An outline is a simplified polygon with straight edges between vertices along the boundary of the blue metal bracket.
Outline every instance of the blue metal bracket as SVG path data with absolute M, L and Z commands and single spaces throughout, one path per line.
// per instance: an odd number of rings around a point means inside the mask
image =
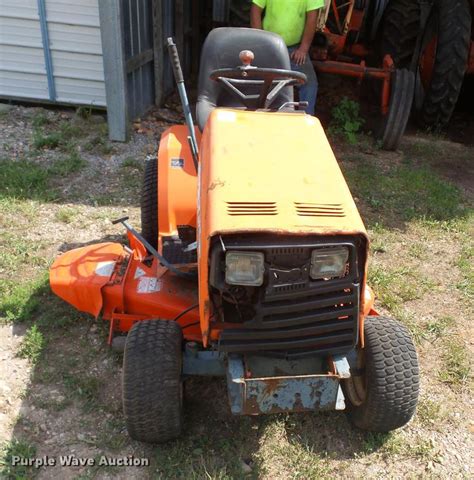
M 37 0 L 38 8 L 39 20 L 40 24 L 45 64 L 48 86 L 49 98 L 52 102 L 56 100 L 56 95 L 55 84 L 54 80 L 52 59 L 50 47 L 48 27 L 47 22 L 45 0 Z
M 232 414 L 248 415 L 325 410 L 332 410 L 344 407 L 342 392 L 339 385 L 339 377 L 335 375 L 319 374 L 263 377 L 256 378 L 244 376 L 245 370 L 243 358 L 237 355 L 229 355 L 228 360 L 227 370 L 228 392 Z M 267 360 L 272 363 L 272 358 Z

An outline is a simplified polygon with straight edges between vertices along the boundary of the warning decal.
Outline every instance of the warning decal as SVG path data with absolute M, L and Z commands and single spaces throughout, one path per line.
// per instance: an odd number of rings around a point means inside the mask
M 137 289 L 137 293 L 146 294 L 160 291 L 161 289 L 161 282 L 159 279 L 151 277 L 140 277 Z

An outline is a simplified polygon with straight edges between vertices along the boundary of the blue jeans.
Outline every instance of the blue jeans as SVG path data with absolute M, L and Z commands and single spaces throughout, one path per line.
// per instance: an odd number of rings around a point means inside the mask
M 318 88 L 318 83 L 316 74 L 308 54 L 303 65 L 297 65 L 291 61 L 291 70 L 304 73 L 307 77 L 307 83 L 299 87 L 299 93 L 300 101 L 307 101 L 309 106 L 305 109 L 307 114 L 314 115 Z M 288 47 L 288 51 L 291 57 L 291 53 L 299 47 L 293 46 L 295 47 Z

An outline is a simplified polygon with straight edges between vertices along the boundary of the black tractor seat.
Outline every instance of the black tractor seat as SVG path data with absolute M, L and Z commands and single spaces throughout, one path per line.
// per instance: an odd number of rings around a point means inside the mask
M 242 104 L 225 89 L 221 83 L 210 79 L 210 74 L 215 70 L 225 68 L 234 68 L 240 65 L 239 54 L 242 50 L 251 50 L 255 55 L 252 65 L 263 68 L 275 68 L 287 70 L 291 70 L 290 60 L 287 48 L 282 38 L 277 34 L 261 30 L 246 28 L 238 28 L 222 27 L 211 31 L 205 41 L 201 55 L 201 61 L 198 84 L 198 94 L 196 110 L 198 126 L 202 132 L 212 110 L 218 107 L 225 107 L 242 108 Z M 287 102 L 293 102 L 293 87 L 284 87 L 272 104 L 272 109 L 277 109 Z M 246 94 L 257 93 L 258 90 L 253 91 L 251 85 L 241 88 Z

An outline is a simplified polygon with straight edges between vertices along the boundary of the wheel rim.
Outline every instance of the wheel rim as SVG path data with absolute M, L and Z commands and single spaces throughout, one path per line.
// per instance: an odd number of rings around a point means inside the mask
M 365 372 L 365 355 L 363 349 L 357 349 L 353 360 L 354 362 L 351 368 L 353 371 L 350 378 L 346 382 L 346 392 L 351 403 L 355 406 L 360 406 L 365 402 L 367 395 L 367 378 Z

